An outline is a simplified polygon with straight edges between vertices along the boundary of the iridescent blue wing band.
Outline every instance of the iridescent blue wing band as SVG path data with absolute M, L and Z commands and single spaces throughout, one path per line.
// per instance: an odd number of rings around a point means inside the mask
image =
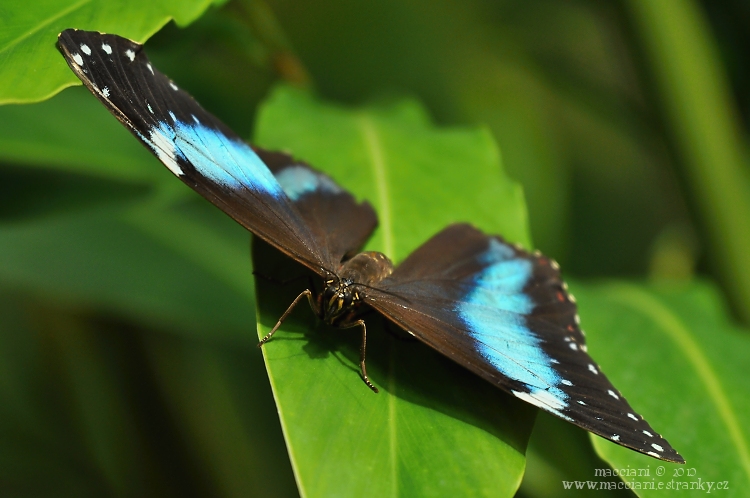
M 468 225 L 452 225 L 431 239 L 413 253 L 385 280 L 374 289 L 365 289 L 365 302 L 430 346 L 522 400 L 619 444 L 664 460 L 682 462 L 682 457 L 633 410 L 587 353 L 575 305 L 553 261 L 539 254 L 531 254 L 496 237 L 488 236 Z

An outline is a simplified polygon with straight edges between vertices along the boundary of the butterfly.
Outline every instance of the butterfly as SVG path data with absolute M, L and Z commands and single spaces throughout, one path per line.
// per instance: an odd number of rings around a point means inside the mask
M 363 381 L 376 393 L 365 367 L 367 327 L 362 315 L 371 309 L 429 346 L 510 394 L 554 415 L 616 443 L 662 460 L 684 464 L 684 460 L 628 403 L 589 356 L 573 296 L 568 291 L 555 261 L 537 252 L 529 252 L 494 235 L 488 235 L 467 224 L 452 224 L 424 243 L 396 267 L 382 252 L 358 252 L 378 224 L 372 205 L 357 200 L 326 175 L 287 154 L 252 148 L 150 63 L 140 44 L 118 36 L 70 29 L 60 33 L 57 46 L 75 74 L 124 126 L 144 144 L 173 174 L 258 237 L 318 275 L 322 281 L 322 290 L 308 289 L 301 292 L 258 346 L 268 342 L 297 303 L 307 300 L 316 314 L 327 323 L 342 328 L 358 328 L 361 334 L 360 368 Z

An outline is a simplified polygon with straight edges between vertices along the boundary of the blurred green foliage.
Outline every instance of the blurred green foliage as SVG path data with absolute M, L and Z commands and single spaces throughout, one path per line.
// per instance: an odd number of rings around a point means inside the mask
M 363 2 L 282 0 L 213 2 L 26 2 L 5 0 L 0 18 L 0 102 L 33 102 L 54 94 L 75 80 L 54 48 L 57 33 L 68 26 L 114 32 L 145 41 L 151 61 L 239 133 L 306 155 L 323 169 L 344 152 L 305 146 L 315 137 L 315 122 L 285 140 L 283 121 L 265 131 L 253 129 L 257 110 L 278 83 L 306 88 L 319 100 L 352 106 L 351 116 L 410 97 L 422 103 L 434 122 L 447 128 L 485 125 L 501 150 L 503 171 L 523 186 L 533 245 L 561 262 L 565 275 L 580 278 L 576 289 L 592 355 L 635 407 L 665 435 L 704 479 L 730 480 L 729 496 L 741 496 L 750 485 L 748 386 L 744 379 L 750 352 L 746 330 L 730 322 L 750 323 L 750 196 L 747 143 L 750 114 L 750 9 L 740 0 L 720 2 L 437 0 Z M 0 463 L 0 494 L 6 496 L 290 496 L 314 493 L 294 480 L 309 470 L 302 455 L 288 454 L 277 411 L 292 406 L 273 398 L 256 340 L 249 242 L 246 232 L 173 179 L 85 90 L 73 87 L 40 104 L 0 106 Z M 568 496 L 560 480 L 593 479 L 593 468 L 652 465 L 657 463 L 599 439 L 593 444 L 581 429 L 541 414 L 525 454 L 526 476 L 519 493 L 524 496 Z M 344 338 L 339 373 L 360 389 L 349 356 L 354 344 Z M 471 194 L 485 182 L 455 186 L 470 218 L 480 202 Z M 443 225 L 437 201 L 424 200 L 425 228 Z M 351 185 L 334 174 L 334 178 L 377 202 L 375 187 Z M 406 170 L 399 188 L 408 193 L 417 170 Z M 311 444 L 304 452 L 325 459 L 325 444 Z M 302 340 L 288 345 L 308 352 L 295 361 L 315 362 Z M 515 426 L 519 442 L 528 438 L 528 420 Z M 340 468 L 340 473 L 357 473 L 365 483 L 368 469 Z M 494 220 L 481 213 L 474 221 L 492 229 Z M 471 408 L 446 413 L 464 421 Z M 445 186 L 434 184 L 436 199 L 446 195 Z M 421 215 L 404 205 L 410 223 Z M 510 417 L 518 407 L 511 405 L 497 417 Z M 464 496 L 481 493 L 465 482 Z M 510 472 L 499 481 L 518 483 Z

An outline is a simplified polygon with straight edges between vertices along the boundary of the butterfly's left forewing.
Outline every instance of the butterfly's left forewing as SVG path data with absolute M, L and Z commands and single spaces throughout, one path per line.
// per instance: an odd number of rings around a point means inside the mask
M 488 236 L 468 225 L 453 225 L 436 235 L 413 253 L 386 279 L 374 289 L 366 289 L 365 302 L 430 346 L 519 398 L 555 415 L 617 443 L 664 460 L 683 462 L 682 457 L 639 416 L 609 381 L 587 353 L 584 337 L 579 327 L 576 306 L 561 279 L 555 263 L 544 256 L 530 254 L 495 237 Z
M 337 262 L 328 250 L 324 237 L 306 222 L 269 169 L 250 147 L 151 64 L 139 44 L 118 36 L 70 29 L 60 33 L 58 47 L 73 71 L 99 100 L 175 175 L 255 234 L 318 273 L 334 269 Z

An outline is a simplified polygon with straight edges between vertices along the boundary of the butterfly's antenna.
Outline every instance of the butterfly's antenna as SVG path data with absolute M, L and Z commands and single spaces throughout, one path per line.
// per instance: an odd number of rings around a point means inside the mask
M 308 275 L 300 275 L 292 277 L 288 279 L 283 280 L 272 276 L 267 275 L 257 270 L 253 270 L 252 273 L 254 276 L 258 277 L 275 284 L 284 285 L 300 280 L 307 279 L 311 283 L 311 287 L 315 287 L 312 284 L 312 278 Z
M 352 285 L 362 286 L 363 287 L 375 290 L 394 297 L 398 297 L 398 298 L 407 302 L 408 303 L 412 303 L 407 298 L 399 294 L 392 292 L 376 287 L 361 283 L 353 283 Z

